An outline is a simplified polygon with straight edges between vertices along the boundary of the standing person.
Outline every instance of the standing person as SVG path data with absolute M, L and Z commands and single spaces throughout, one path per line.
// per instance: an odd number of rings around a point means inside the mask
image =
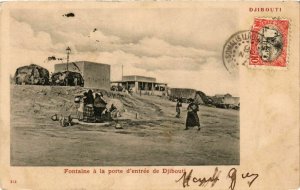
M 94 122 L 95 118 L 94 111 L 94 98 L 92 90 L 89 90 L 87 94 L 86 100 L 86 104 L 84 108 L 84 121 L 87 122 Z
M 180 116 L 180 107 L 182 107 L 182 100 L 183 99 L 179 98 L 177 99 L 176 110 L 177 113 L 176 116 L 178 119 Z
M 83 95 L 82 99 L 81 97 L 81 101 L 83 104 L 83 105 L 82 109 L 83 107 L 82 111 L 83 109 L 82 118 L 83 121 L 87 121 L 87 118 L 85 110 L 86 109 L 87 101 L 87 92 L 84 92 Z
M 77 114 L 78 118 L 79 121 L 83 120 L 84 105 L 84 102 L 86 98 L 86 95 L 84 95 L 84 96 L 80 98 L 79 107 L 77 111 L 78 115 Z
M 87 104 L 89 104 L 93 105 L 94 103 L 94 98 L 92 90 L 90 90 L 92 89 L 88 90 L 87 95 Z
M 188 130 L 189 127 L 192 127 L 197 126 L 199 131 L 201 129 L 200 127 L 200 123 L 199 118 L 197 113 L 199 110 L 199 108 L 197 104 L 195 104 L 193 99 L 190 99 L 190 104 L 188 106 L 187 111 L 188 111 L 187 113 L 186 126 L 185 130 Z
M 83 97 L 81 96 L 75 96 L 74 102 L 75 102 L 76 113 L 78 120 L 82 120 L 83 116 L 83 108 L 84 106 L 83 101 Z
M 99 94 L 97 93 L 96 92 L 94 103 L 94 110 L 96 122 L 100 120 L 101 118 L 102 111 L 101 106 L 101 98 Z

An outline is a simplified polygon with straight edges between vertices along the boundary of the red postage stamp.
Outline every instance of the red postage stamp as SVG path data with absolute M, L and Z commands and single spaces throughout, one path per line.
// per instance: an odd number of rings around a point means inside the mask
M 255 66 L 266 66 L 287 67 L 287 57 L 288 35 L 289 21 L 284 19 L 273 19 L 259 18 L 255 18 L 251 33 L 250 61 L 249 64 Z

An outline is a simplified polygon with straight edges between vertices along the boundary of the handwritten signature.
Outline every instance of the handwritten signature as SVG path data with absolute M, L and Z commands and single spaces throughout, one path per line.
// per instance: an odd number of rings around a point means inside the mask
M 205 177 L 200 178 L 192 176 L 193 172 L 193 169 L 188 172 L 185 171 L 181 177 L 177 180 L 174 181 L 177 182 L 177 183 L 181 181 L 184 188 L 190 186 L 190 181 L 191 181 L 198 184 L 198 186 L 206 187 L 209 183 L 212 188 L 220 179 L 219 176 L 220 176 L 221 170 L 218 169 L 218 167 L 216 167 L 212 176 L 207 178 Z M 229 177 L 230 182 L 229 190 L 234 190 L 236 185 L 237 179 L 237 169 L 235 168 L 231 168 L 228 173 L 227 176 L 228 179 Z M 248 186 L 251 187 L 251 186 L 255 180 L 259 177 L 259 174 L 251 173 L 251 175 L 248 171 L 247 173 L 242 173 L 241 175 L 242 179 L 247 179 Z

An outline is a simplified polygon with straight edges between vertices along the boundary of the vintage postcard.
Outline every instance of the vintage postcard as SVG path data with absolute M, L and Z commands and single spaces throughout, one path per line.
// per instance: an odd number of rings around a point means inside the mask
M 290 190 L 299 188 L 299 27 L 299 2 L 218 2 L 214 1 L 162 2 L 7 2 L 1 4 L 0 34 L 1 46 L 0 78 L 1 88 L 0 102 L 1 106 L 0 127 L 0 189 L 66 189 L 70 190 L 109 189 L 159 189 L 266 190 Z

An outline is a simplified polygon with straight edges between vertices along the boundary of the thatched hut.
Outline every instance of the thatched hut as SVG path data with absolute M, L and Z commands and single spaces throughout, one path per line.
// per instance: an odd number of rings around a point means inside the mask
M 195 89 L 183 88 L 170 88 L 170 93 L 169 95 L 170 99 L 174 101 L 175 100 L 179 98 L 181 98 L 183 102 L 187 102 L 187 100 L 191 98 L 192 100 L 195 96 L 196 91 Z
M 240 101 L 239 97 L 234 97 L 230 94 L 226 94 L 224 95 L 216 95 L 211 97 L 215 106 L 221 108 L 239 108 L 240 102 Z
M 31 64 L 27 66 L 20 67 L 16 70 L 14 78 L 15 80 L 15 84 L 22 85 L 48 85 L 49 83 L 49 71 L 46 69 L 40 66 L 33 64 Z
M 51 77 L 52 85 L 59 86 L 84 86 L 84 82 L 83 78 L 81 74 L 77 72 L 67 71 L 63 71 L 65 72 L 59 72 L 53 73 Z
M 194 103 L 201 104 L 207 105 L 212 104 L 212 101 L 207 97 L 205 93 L 201 91 L 197 91 L 195 94 L 194 100 L 196 102 Z

